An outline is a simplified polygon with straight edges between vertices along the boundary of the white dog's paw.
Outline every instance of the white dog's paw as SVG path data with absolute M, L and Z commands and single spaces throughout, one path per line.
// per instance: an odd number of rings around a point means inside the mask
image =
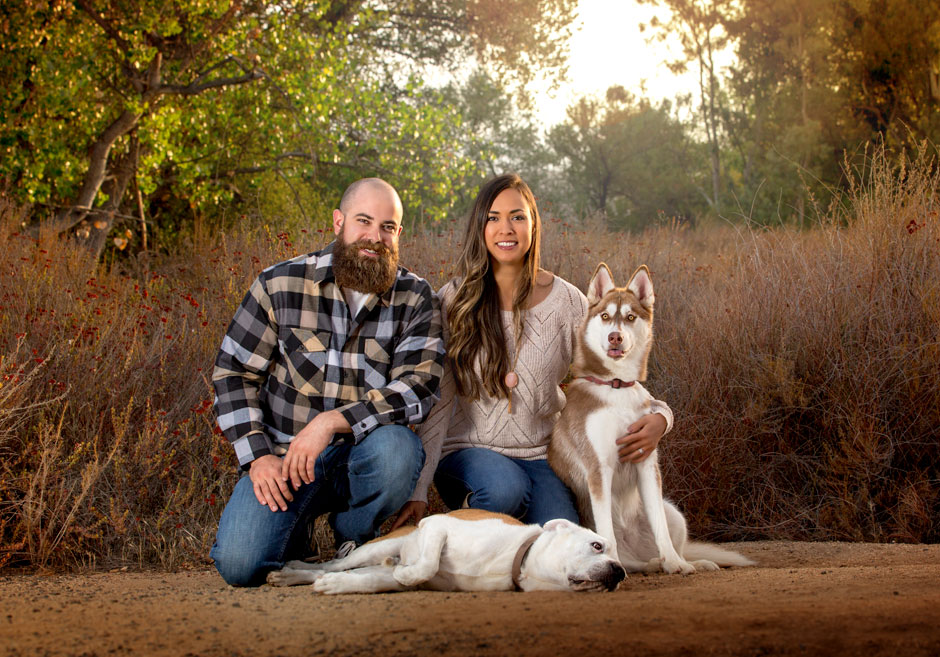
M 343 572 L 338 572 L 334 573 L 326 573 L 319 577 L 314 584 L 314 590 L 319 593 L 330 595 L 354 592 L 349 587 L 349 577 L 347 573 Z
M 720 566 L 714 562 L 709 560 L 702 559 L 691 562 L 694 567 L 696 571 L 702 572 L 711 571 L 720 571 Z
M 272 586 L 283 587 L 310 584 L 315 582 L 322 573 L 321 571 L 302 570 L 286 567 L 281 570 L 269 572 L 266 578 L 267 583 Z

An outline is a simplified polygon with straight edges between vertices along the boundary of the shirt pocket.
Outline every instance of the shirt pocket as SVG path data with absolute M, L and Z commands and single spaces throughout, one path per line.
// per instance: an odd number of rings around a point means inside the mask
M 367 338 L 363 341 L 364 363 L 364 378 L 366 390 L 384 387 L 388 384 L 392 358 L 392 348 L 391 343 L 372 338 Z
M 289 327 L 284 338 L 284 354 L 287 367 L 288 381 L 284 382 L 303 394 L 308 395 L 322 393 L 328 362 L 330 331 L 319 331 L 297 327 Z

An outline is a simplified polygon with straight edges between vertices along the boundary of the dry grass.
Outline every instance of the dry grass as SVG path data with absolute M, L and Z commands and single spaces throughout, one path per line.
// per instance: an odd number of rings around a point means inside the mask
M 650 265 L 657 294 L 656 339 L 648 387 L 676 411 L 676 428 L 661 446 L 668 494 L 685 510 L 695 535 L 709 537 L 939 541 L 940 441 L 940 257 L 936 167 L 926 151 L 915 162 L 896 165 L 875 153 L 870 169 L 855 176 L 845 198 L 811 231 L 665 227 L 636 236 L 610 234 L 594 222 L 570 222 L 545 209 L 544 265 L 583 289 L 598 261 L 605 260 L 622 283 L 640 262 Z M 295 237 L 258 230 L 230 236 L 195 236 L 187 251 L 172 257 L 140 258 L 119 268 L 93 268 L 67 245 L 32 242 L 12 231 L 23 210 L 1 206 L 0 299 L 0 566 L 105 567 L 124 564 L 176 568 L 205 562 L 220 511 L 236 477 L 232 451 L 214 428 L 208 378 L 219 343 L 237 304 L 260 267 L 325 244 L 330 234 L 313 230 Z M 403 237 L 403 262 L 437 287 L 450 277 L 461 233 L 458 221 L 438 232 Z

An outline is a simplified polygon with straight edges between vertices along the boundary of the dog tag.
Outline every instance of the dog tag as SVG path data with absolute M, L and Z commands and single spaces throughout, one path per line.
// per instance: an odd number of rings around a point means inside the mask
M 507 388 L 511 389 L 515 388 L 518 384 L 518 375 L 514 372 L 510 372 L 506 374 L 504 381 Z

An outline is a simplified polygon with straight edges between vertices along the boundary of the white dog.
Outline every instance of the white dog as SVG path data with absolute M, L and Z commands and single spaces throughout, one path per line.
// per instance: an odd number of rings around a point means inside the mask
M 691 573 L 698 570 L 716 570 L 721 566 L 747 566 L 755 563 L 736 553 L 708 544 L 687 541 L 686 521 L 678 509 L 663 498 L 658 453 L 654 450 L 647 459 L 637 464 L 619 462 L 616 439 L 625 435 L 630 424 L 649 412 L 652 397 L 639 382 L 646 379 L 647 360 L 652 344 L 654 292 L 648 269 L 641 265 L 625 288 L 616 288 L 608 267 L 602 262 L 594 273 L 587 295 L 589 306 L 588 315 L 577 338 L 572 373 L 574 377 L 567 390 L 567 403 L 555 428 L 549 448 L 549 462 L 557 474 L 575 493 L 583 523 L 592 527 L 614 547 L 614 555 L 628 572 Z
M 282 570 L 269 572 L 267 582 L 278 587 L 312 583 L 316 591 L 329 594 L 399 591 L 419 588 L 444 591 L 564 590 L 585 591 L 614 590 L 626 574 L 611 554 L 612 545 L 596 534 L 563 519 L 550 520 L 544 526 L 524 524 L 508 516 L 479 510 L 466 509 L 427 517 L 415 527 L 405 527 L 360 546 L 344 558 L 319 564 L 291 560 Z

